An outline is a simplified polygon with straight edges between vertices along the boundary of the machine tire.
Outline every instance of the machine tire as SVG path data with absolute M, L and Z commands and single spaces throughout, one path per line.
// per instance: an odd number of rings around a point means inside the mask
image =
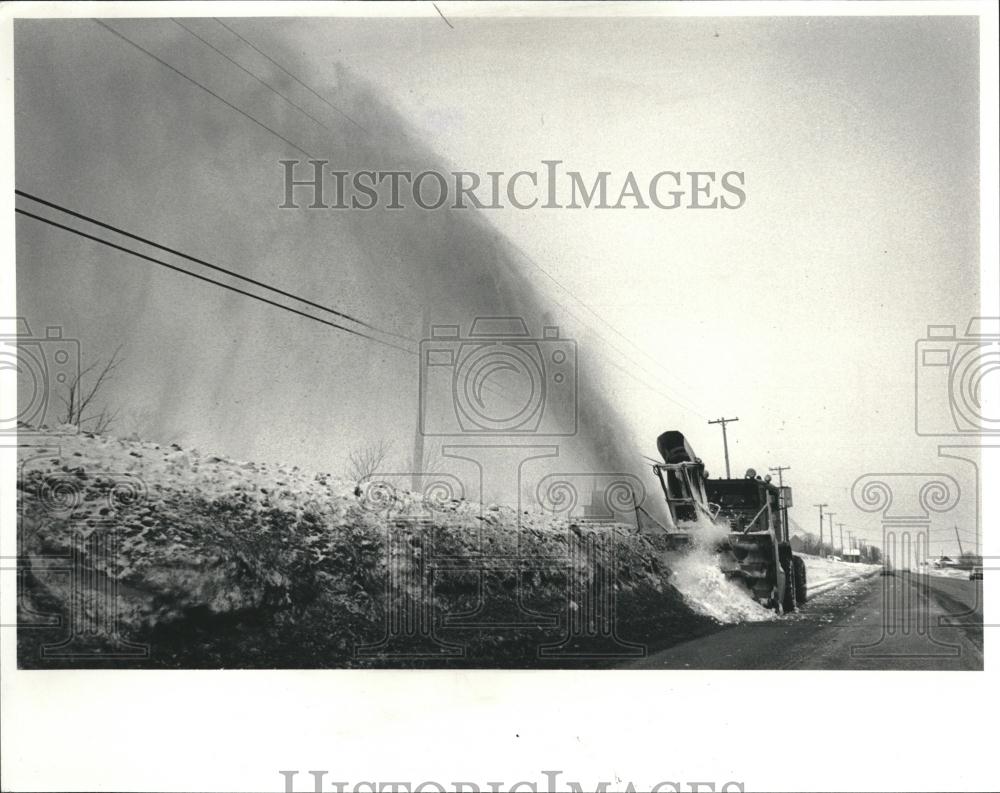
M 794 571 L 795 591 L 795 597 L 796 603 L 800 606 L 806 602 L 808 594 L 806 570 L 804 560 L 798 556 L 792 556 L 792 566 Z
M 795 574 L 795 567 L 794 562 L 790 562 L 786 571 L 785 588 L 783 599 L 783 609 L 784 613 L 790 613 L 795 611 L 796 605 L 797 585 L 796 587 L 797 578 Z
M 780 617 L 784 612 L 783 603 L 783 599 L 778 591 L 777 587 L 774 587 L 767 602 L 767 607 L 775 612 Z

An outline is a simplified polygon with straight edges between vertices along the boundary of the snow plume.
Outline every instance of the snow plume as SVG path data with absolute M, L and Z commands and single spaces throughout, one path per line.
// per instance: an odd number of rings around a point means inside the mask
M 547 432 L 500 438 L 507 443 L 557 445 L 558 456 L 521 470 L 537 484 L 546 470 L 631 473 L 648 485 L 649 473 L 639 462 L 635 442 L 609 395 L 609 384 L 598 379 L 593 345 L 603 344 L 556 305 L 567 302 L 567 295 L 550 296 L 545 290 L 555 288 L 537 264 L 492 226 L 481 212 L 445 208 L 430 212 L 412 206 L 412 196 L 402 195 L 405 211 L 380 209 L 349 214 L 355 237 L 364 241 L 368 254 L 380 267 L 370 273 L 375 279 L 381 317 L 392 318 L 403 332 L 415 338 L 429 338 L 435 325 L 458 325 L 460 337 L 467 338 L 476 318 L 522 317 L 530 337 L 541 338 L 546 326 L 558 328 L 558 340 L 538 342 L 545 392 L 542 425 L 559 433 L 555 439 Z M 384 169 L 443 172 L 453 168 L 410 131 L 409 127 L 375 87 L 346 69 L 338 70 L 337 99 L 372 136 L 351 134 L 341 156 L 344 171 L 370 163 L 382 163 Z M 525 392 L 517 373 L 501 372 L 480 393 L 491 403 L 490 414 L 511 415 L 524 408 Z M 551 354 L 566 341 L 576 352 L 576 361 L 566 365 L 566 376 L 577 378 L 573 388 L 553 384 Z M 452 393 L 422 393 L 424 411 L 437 409 L 446 415 L 445 423 L 454 422 L 455 406 Z M 486 493 L 478 497 L 498 496 L 512 504 L 518 496 L 514 492 Z M 419 437 L 413 457 L 419 459 L 423 450 Z M 462 439 L 465 443 L 481 440 L 475 436 Z
M 441 459 L 439 446 L 457 440 L 440 436 L 421 447 L 414 439 L 420 408 L 418 345 L 434 325 L 451 324 L 466 338 L 476 317 L 522 317 L 530 337 L 542 339 L 544 326 L 556 326 L 579 350 L 574 400 L 547 380 L 546 421 L 569 435 L 521 434 L 512 443 L 558 446 L 558 456 L 531 462 L 522 472 L 538 482 L 546 471 L 632 472 L 649 486 L 649 472 L 637 466 L 636 444 L 593 369 L 595 354 L 585 327 L 575 327 L 560 305 L 576 305 L 553 285 L 517 246 L 500 234 L 484 210 L 420 209 L 402 189 L 402 209 L 313 208 L 309 186 L 294 188 L 296 208 L 279 208 L 285 197 L 283 160 L 297 160 L 295 179 L 311 177 L 310 156 L 326 162 L 327 171 L 450 172 L 455 170 L 396 109 L 383 90 L 344 68 L 332 66 L 325 52 L 310 55 L 264 26 L 255 32 L 268 54 L 316 90 L 311 94 L 282 71 L 256 59 L 261 78 L 311 114 L 309 119 L 267 87 L 234 70 L 220 71 L 206 46 L 170 20 L 117 20 L 115 27 L 267 126 L 257 126 L 101 26 L 85 20 L 47 21 L 19 29 L 17 131 L 25 187 L 126 229 L 362 320 L 377 330 L 334 316 L 335 323 L 376 336 L 386 344 L 324 325 L 96 245 L 83 245 L 60 232 L 18 221 L 18 306 L 34 327 L 57 323 L 82 344 L 85 365 L 106 360 L 120 343 L 125 361 L 103 395 L 109 404 L 144 417 L 113 428 L 123 435 L 134 431 L 152 440 L 209 448 L 244 459 L 287 462 L 321 470 L 343 471 L 350 453 L 385 438 L 393 445 L 387 470 L 401 472 L 433 468 L 473 482 L 477 471 L 469 460 Z M 488 397 L 510 401 L 493 412 L 517 412 L 518 388 L 502 383 Z M 508 481 L 505 493 L 493 482 L 467 496 L 517 501 Z M 203 36 L 233 39 L 210 20 L 188 23 Z M 426 397 L 452 412 L 450 386 Z M 491 163 L 469 162 L 461 167 L 483 173 Z M 323 198 L 334 204 L 332 181 Z
M 738 583 L 727 578 L 722 569 L 723 560 L 718 550 L 719 543 L 727 537 L 730 527 L 723 519 L 712 521 L 701 515 L 696 523 L 682 524 L 679 528 L 690 533 L 690 543 L 683 551 L 667 553 L 666 562 L 672 571 L 671 582 L 681 593 L 690 607 L 698 613 L 724 623 L 731 623 L 769 620 L 774 614 L 756 602 L 745 588 Z

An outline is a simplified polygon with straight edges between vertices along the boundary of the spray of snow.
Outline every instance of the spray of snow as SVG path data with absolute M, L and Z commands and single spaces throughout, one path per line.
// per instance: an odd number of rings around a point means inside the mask
M 733 623 L 770 620 L 774 617 L 773 613 L 756 602 L 742 586 L 726 577 L 717 546 L 729 533 L 729 525 L 723 521 L 713 522 L 706 517 L 700 517 L 696 523 L 681 524 L 679 528 L 689 533 L 691 540 L 685 551 L 668 553 L 665 559 L 672 571 L 671 582 L 681 593 L 688 605 L 698 613 L 712 618 L 722 623 Z

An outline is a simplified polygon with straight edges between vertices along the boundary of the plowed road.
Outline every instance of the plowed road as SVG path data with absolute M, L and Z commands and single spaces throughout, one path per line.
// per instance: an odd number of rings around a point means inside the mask
M 876 576 L 855 581 L 815 596 L 798 612 L 767 622 L 735 625 L 652 654 L 632 666 L 641 668 L 740 669 L 852 669 L 979 670 L 983 669 L 982 582 L 901 573 L 889 577 Z

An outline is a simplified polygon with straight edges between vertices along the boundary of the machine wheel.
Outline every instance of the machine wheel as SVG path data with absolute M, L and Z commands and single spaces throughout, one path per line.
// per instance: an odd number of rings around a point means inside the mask
M 786 614 L 795 611 L 796 605 L 797 585 L 796 587 L 797 578 L 795 574 L 795 567 L 794 563 L 790 563 L 786 572 L 785 587 L 783 601 L 783 609 Z
M 793 556 L 792 561 L 792 566 L 794 571 L 795 589 L 795 599 L 797 604 L 802 606 L 807 600 L 807 581 L 805 564 L 803 559 L 798 556 Z

